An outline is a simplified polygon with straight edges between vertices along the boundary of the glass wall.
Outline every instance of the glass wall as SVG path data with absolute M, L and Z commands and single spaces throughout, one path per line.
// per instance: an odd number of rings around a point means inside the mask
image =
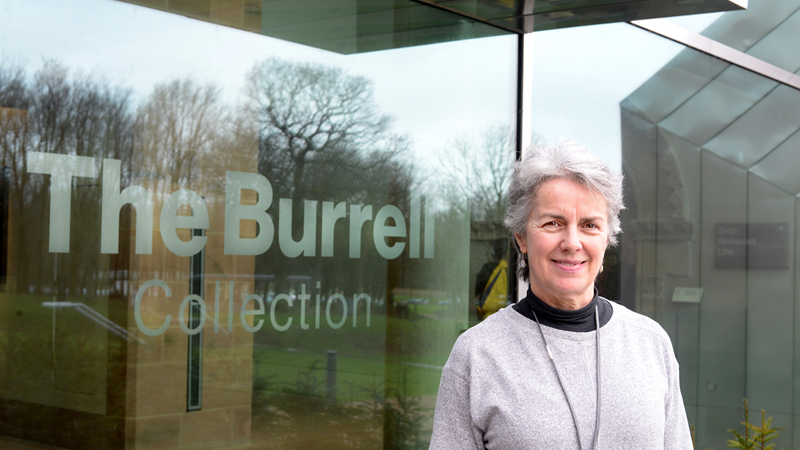
M 507 35 L 346 56 L 126 3 L 90 0 L 71 2 L 13 2 L 0 4 L 0 166 L 0 445 L 35 449 L 34 442 L 61 448 L 245 448 L 286 449 L 427 448 L 441 369 L 457 336 L 478 319 L 474 305 L 483 292 L 483 278 L 507 259 L 508 240 L 501 223 L 513 145 L 516 93 L 516 36 Z
M 619 258 L 620 296 L 611 298 L 657 320 L 670 335 L 681 368 L 681 387 L 690 423 L 694 426 L 697 449 L 726 448 L 730 428 L 743 432 L 743 398 L 749 400 L 750 422 L 760 426 L 762 409 L 781 435 L 773 441 L 778 449 L 800 447 L 800 390 L 796 390 L 800 358 L 796 346 L 799 319 L 795 240 L 799 210 L 797 177 L 800 92 L 785 84 L 630 26 L 620 24 L 537 34 L 539 65 L 558 68 L 554 73 L 537 75 L 539 88 L 535 95 L 533 128 L 542 140 L 571 137 L 601 153 L 625 174 L 625 206 Z M 749 10 L 674 22 L 792 73 L 800 68 L 793 46 L 797 39 L 800 2 L 776 1 L 752 4 Z M 564 89 L 554 89 L 547 81 L 561 77 Z

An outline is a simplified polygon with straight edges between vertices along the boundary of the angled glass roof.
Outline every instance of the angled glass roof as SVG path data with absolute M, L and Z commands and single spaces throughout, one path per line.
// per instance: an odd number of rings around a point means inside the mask
M 506 0 L 119 0 L 144 6 L 344 54 L 349 54 L 475 38 L 595 24 L 741 9 L 736 0 Z
M 623 101 L 621 107 L 655 124 L 662 133 L 674 134 L 695 145 L 698 150 L 708 151 L 794 195 L 800 196 L 800 179 L 796 176 L 800 161 L 800 91 L 792 86 L 728 63 L 688 47 Z M 701 33 L 707 37 L 790 72 L 800 75 L 800 62 L 794 45 L 800 37 L 800 0 L 753 4 L 746 14 L 735 12 L 726 14 Z

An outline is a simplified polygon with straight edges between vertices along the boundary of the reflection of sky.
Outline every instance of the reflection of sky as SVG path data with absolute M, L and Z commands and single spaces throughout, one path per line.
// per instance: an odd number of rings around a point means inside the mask
M 108 0 L 66 1 L 61 0 L 31 1 L 0 0 L 0 47 L 5 62 L 21 63 L 32 73 L 46 58 L 56 59 L 70 68 L 101 75 L 113 83 L 131 87 L 137 99 L 145 98 L 155 85 L 180 77 L 190 77 L 201 82 L 218 84 L 227 103 L 234 104 L 242 90 L 246 73 L 258 62 L 270 56 L 299 61 L 313 61 L 342 67 L 350 73 L 363 75 L 375 81 L 375 97 L 381 110 L 396 117 L 395 130 L 409 135 L 414 141 L 414 155 L 432 165 L 437 160 L 431 156 L 456 134 L 499 122 L 513 125 L 516 45 L 515 36 L 504 36 L 348 56 L 333 53 L 158 11 Z
M 598 153 L 615 168 L 621 168 L 620 102 L 675 56 L 683 46 L 628 24 L 620 23 L 534 33 L 534 66 L 532 128 L 534 135 L 547 142 L 572 139 Z M 668 19 L 697 33 L 718 17 L 719 13 Z

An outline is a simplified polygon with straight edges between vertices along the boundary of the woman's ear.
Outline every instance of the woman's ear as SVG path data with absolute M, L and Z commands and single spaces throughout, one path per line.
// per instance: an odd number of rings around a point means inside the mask
M 514 236 L 517 244 L 521 253 L 526 254 L 527 252 L 527 247 L 525 243 L 524 237 L 514 232 Z

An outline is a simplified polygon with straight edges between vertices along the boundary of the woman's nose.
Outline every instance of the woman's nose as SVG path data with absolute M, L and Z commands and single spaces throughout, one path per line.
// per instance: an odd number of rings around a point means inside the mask
M 561 247 L 562 251 L 569 252 L 575 252 L 579 251 L 582 247 L 578 232 L 577 227 L 571 226 L 567 226 L 564 231 L 564 235 L 561 243 Z

